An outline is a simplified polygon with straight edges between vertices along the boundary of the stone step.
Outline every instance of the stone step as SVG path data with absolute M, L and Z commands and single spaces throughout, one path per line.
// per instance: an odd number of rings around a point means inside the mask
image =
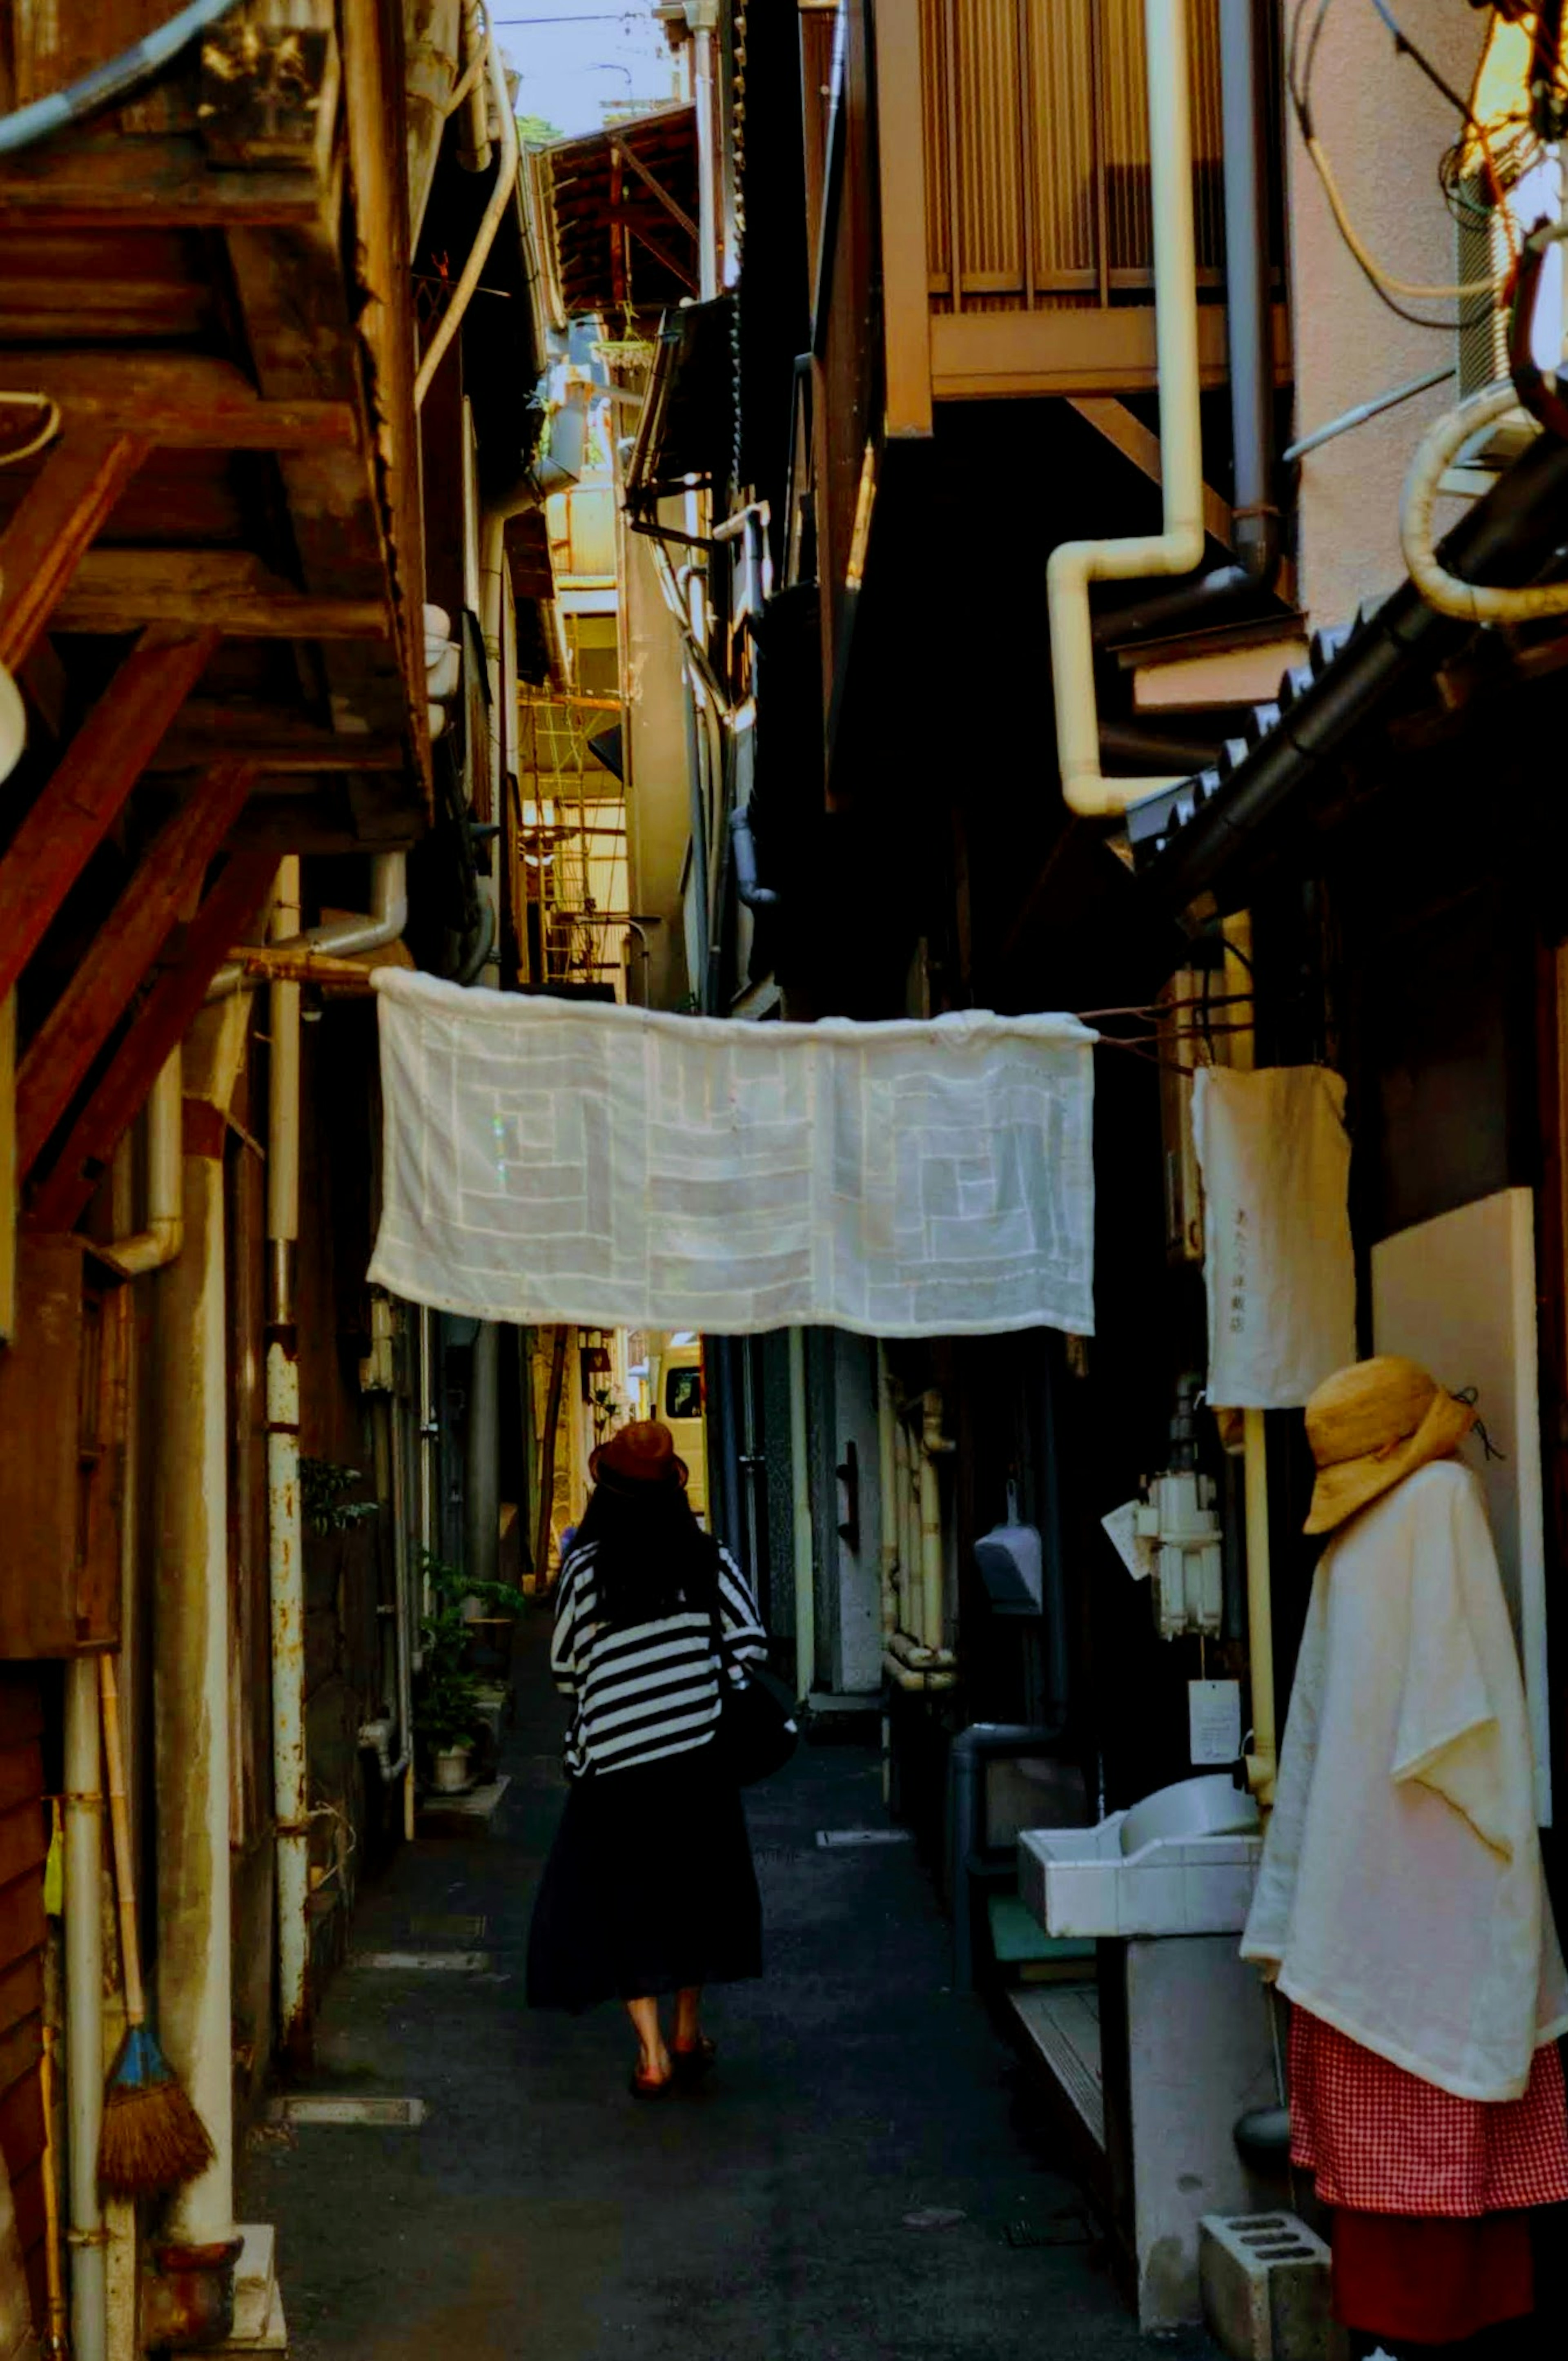
M 242 2224 L 237 2226 L 243 2244 L 236 2268 L 236 2296 L 233 2337 L 243 2342 L 255 2339 L 266 2331 L 276 2293 L 276 2233 L 272 2224 Z
M 289 2346 L 281 2291 L 275 2280 L 270 2284 L 268 2309 L 256 2333 L 247 2334 L 239 2334 L 238 2304 L 236 2301 L 236 2333 L 223 2344 L 203 2348 L 214 2356 L 267 2355 L 287 2356 Z

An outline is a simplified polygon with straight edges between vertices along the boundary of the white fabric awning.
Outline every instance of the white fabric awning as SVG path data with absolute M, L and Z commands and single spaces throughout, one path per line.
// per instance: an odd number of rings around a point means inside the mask
M 518 1323 L 556 1321 L 730 1334 L 822 1323 L 887 1337 L 1002 1332 L 1043 1324 L 1080 1334 L 1092 1332 L 1092 1033 L 1072 1016 L 959 1014 L 927 1022 L 740 1023 L 461 988 L 421 974 L 386 968 L 377 972 L 385 1110 L 384 1210 L 370 1279 L 402 1298 L 456 1313 Z

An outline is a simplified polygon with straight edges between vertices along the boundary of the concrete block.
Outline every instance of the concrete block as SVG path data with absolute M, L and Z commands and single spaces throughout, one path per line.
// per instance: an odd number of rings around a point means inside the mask
M 1296 2215 L 1282 2211 L 1242 2215 L 1206 2214 L 1200 2224 L 1200 2272 L 1205 2325 L 1231 2361 L 1343 2361 L 1347 2349 L 1344 2331 L 1331 2318 L 1330 2250 Z

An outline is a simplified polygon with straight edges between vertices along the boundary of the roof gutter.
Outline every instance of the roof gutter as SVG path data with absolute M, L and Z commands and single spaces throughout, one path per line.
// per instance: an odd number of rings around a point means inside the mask
M 1237 747 L 1229 764 L 1182 785 L 1176 807 L 1190 796 L 1193 814 L 1162 847 L 1145 873 L 1145 889 L 1161 907 L 1186 913 L 1188 924 L 1201 924 L 1267 829 L 1302 800 L 1321 769 L 1334 761 L 1399 684 L 1434 670 L 1473 634 L 1474 621 L 1435 610 L 1408 579 L 1281 711 L 1277 724 L 1253 748 Z M 1444 537 L 1437 554 L 1447 571 L 1472 581 L 1512 587 L 1531 582 L 1555 557 L 1568 537 L 1568 444 L 1543 434 Z

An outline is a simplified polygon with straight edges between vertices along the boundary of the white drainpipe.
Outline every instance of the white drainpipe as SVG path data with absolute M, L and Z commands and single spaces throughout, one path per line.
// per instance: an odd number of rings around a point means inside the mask
M 1058 761 L 1064 797 L 1071 812 L 1085 817 L 1113 816 L 1174 782 L 1167 778 L 1108 779 L 1102 775 L 1089 586 L 1092 582 L 1185 575 L 1201 564 L 1204 543 L 1187 0 L 1145 0 L 1162 486 L 1163 531 L 1158 534 L 1064 544 L 1054 551 L 1047 565 L 1047 598 Z
M 182 1055 L 177 1047 L 157 1076 L 148 1104 L 148 1227 L 140 1232 L 95 1247 L 97 1257 L 126 1279 L 163 1268 L 180 1253 L 183 1238 L 182 1189 Z
M 788 1336 L 795 1644 L 795 1695 L 803 1703 L 810 1695 L 815 1671 L 815 1604 L 814 1555 L 804 1333 L 792 1327 Z
M 714 43 L 718 19 L 717 0 L 686 0 L 685 14 L 694 46 L 694 94 L 698 151 L 698 270 L 700 301 L 710 302 L 718 293 L 718 165 L 714 75 Z
M 300 1478 L 300 1391 L 294 1284 L 300 1208 L 301 986 L 279 981 L 269 987 L 269 1060 L 267 1190 L 268 1287 L 266 1358 L 266 1404 L 273 1710 L 273 1755 L 277 1857 L 280 2041 L 285 2051 L 302 2048 L 307 2033 L 309 1818 L 303 1704 L 304 1596 Z M 300 916 L 300 861 L 292 855 L 282 862 L 270 933 L 274 941 L 297 939 Z

